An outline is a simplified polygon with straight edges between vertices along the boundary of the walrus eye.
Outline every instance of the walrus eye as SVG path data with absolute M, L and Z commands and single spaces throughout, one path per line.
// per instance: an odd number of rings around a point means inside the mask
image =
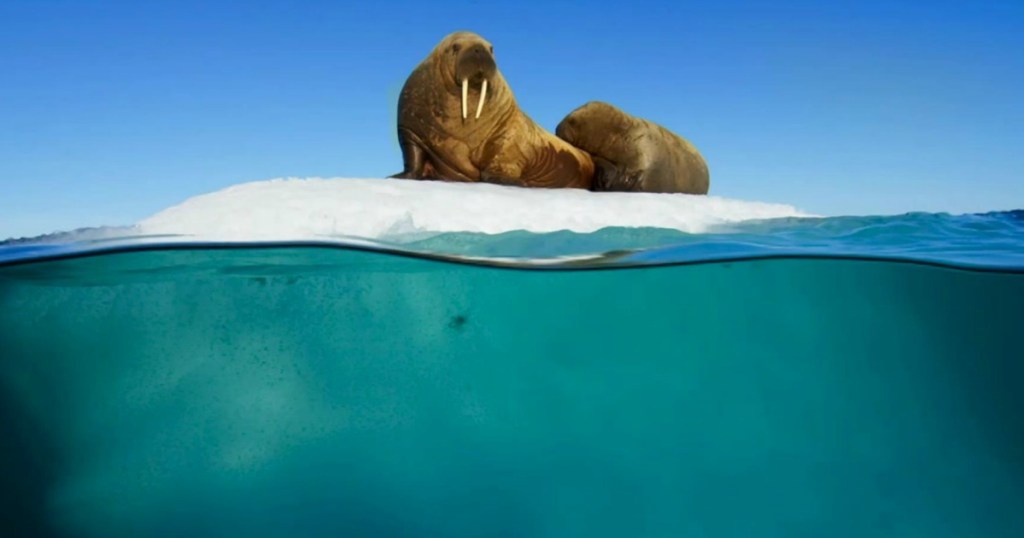
M 451 48 L 452 53 L 457 53 L 459 52 L 461 47 L 460 46 L 459 44 L 453 44 Z
M 491 45 L 489 50 L 492 55 L 494 54 L 494 49 L 493 45 Z

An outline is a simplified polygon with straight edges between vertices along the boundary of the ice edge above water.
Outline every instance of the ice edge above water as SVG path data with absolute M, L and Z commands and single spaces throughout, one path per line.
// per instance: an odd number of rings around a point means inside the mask
M 289 178 L 241 184 L 187 200 L 137 223 L 141 235 L 186 235 L 205 240 L 295 240 L 346 237 L 394 241 L 429 233 L 463 232 L 493 234 L 514 231 L 541 233 L 563 231 L 586 233 L 609 227 L 642 227 L 670 229 L 688 233 L 704 233 L 719 225 L 754 219 L 812 216 L 790 206 L 695 195 L 632 193 L 597 193 L 575 189 L 530 189 L 495 185 L 389 179 Z
M 703 196 L 629 193 L 595 193 L 579 190 L 526 189 L 493 185 L 382 179 L 303 179 L 289 178 L 241 184 L 186 200 L 131 226 L 86 229 L 0 244 L 0 266 L 125 251 L 193 249 L 323 248 L 370 251 L 409 257 L 489 266 L 547 269 L 624 268 L 776 258 L 834 258 L 915 262 L 953 267 L 1016 272 L 1024 270 L 1024 211 L 959 216 L 923 213 L 884 217 L 815 217 L 790 206 Z

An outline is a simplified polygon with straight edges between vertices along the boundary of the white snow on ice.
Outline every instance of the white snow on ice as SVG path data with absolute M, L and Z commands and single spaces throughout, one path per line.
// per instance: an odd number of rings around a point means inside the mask
M 531 189 L 496 185 L 388 179 L 310 178 L 288 178 L 246 183 L 189 199 L 138 223 L 138 232 L 147 235 L 188 235 L 198 239 L 230 241 L 322 239 L 336 237 L 355 237 L 376 240 L 400 240 L 402 236 L 443 232 L 477 232 L 491 234 L 520 230 L 540 233 L 564 230 L 585 233 L 608 227 L 656 227 L 700 234 L 719 225 L 754 219 L 809 216 L 791 206 L 695 195 L 632 193 L 598 193 L 575 189 Z

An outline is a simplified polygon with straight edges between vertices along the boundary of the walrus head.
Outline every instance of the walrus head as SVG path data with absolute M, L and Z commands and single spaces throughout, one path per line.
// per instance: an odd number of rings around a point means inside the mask
M 619 190 L 626 191 L 638 188 L 646 164 L 643 160 L 644 153 L 634 150 L 636 144 L 633 118 L 611 104 L 599 101 L 591 101 L 574 110 L 561 121 L 556 128 L 555 135 L 592 156 L 596 167 L 593 187 L 597 190 Z
M 619 143 L 615 139 L 626 135 L 633 126 L 633 121 L 627 114 L 611 104 L 599 101 L 591 101 L 575 109 L 558 124 L 555 131 L 556 136 L 585 151 L 602 154 L 609 153 L 608 142 Z
M 470 97 L 476 97 L 476 107 L 473 119 L 479 119 L 484 112 L 489 88 L 492 92 L 500 87 L 499 74 L 493 52 L 494 46 L 478 34 L 463 31 L 449 34 L 436 47 L 434 56 L 450 90 L 460 96 L 462 120 L 466 120 L 470 112 L 469 105 Z

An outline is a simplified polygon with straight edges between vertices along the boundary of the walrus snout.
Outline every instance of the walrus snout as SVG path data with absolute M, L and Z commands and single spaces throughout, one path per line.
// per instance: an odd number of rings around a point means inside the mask
M 468 116 L 468 94 L 471 87 L 475 91 L 479 90 L 479 97 L 475 117 L 479 119 L 483 111 L 487 95 L 488 84 L 498 70 L 490 46 L 482 43 L 474 43 L 460 51 L 456 64 L 456 82 L 461 86 L 462 98 L 462 117 L 464 121 Z
M 497 69 L 496 63 L 488 48 L 481 43 L 477 43 L 463 50 L 458 57 L 456 75 L 460 83 L 463 79 L 467 79 L 472 82 L 478 85 L 485 79 L 491 78 Z
M 465 53 L 471 57 L 482 61 L 487 60 L 493 63 L 493 59 L 488 48 L 481 43 L 477 43 L 470 46 Z

